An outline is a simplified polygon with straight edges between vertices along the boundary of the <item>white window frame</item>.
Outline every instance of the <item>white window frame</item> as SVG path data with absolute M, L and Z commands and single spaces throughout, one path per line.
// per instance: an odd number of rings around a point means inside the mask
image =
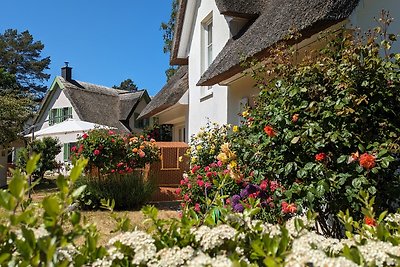
M 214 39 L 214 35 L 213 31 L 214 27 L 213 16 L 212 12 L 202 20 L 201 25 L 201 70 L 203 74 L 211 64 L 214 59 L 213 47 Z M 201 101 L 208 98 L 212 96 L 213 92 L 213 86 L 202 86 L 201 91 Z

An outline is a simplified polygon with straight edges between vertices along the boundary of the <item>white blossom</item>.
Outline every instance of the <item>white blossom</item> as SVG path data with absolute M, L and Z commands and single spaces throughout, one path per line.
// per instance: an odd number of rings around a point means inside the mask
M 110 239 L 109 244 L 113 245 L 118 242 L 133 249 L 134 254 L 132 263 L 137 265 L 144 264 L 151 259 L 156 256 L 156 247 L 154 244 L 154 240 L 151 236 L 144 232 L 140 231 L 134 231 L 130 232 L 122 233 Z

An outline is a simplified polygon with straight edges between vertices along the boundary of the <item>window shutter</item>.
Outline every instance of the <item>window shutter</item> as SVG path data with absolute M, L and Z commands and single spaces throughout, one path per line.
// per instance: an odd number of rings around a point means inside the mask
M 68 161 L 69 159 L 70 150 L 69 145 L 67 142 L 65 145 L 64 143 L 64 162 Z
M 68 107 L 68 118 L 72 118 L 72 107 Z
M 49 126 L 52 126 L 54 123 L 54 115 L 53 110 L 52 108 L 49 112 Z

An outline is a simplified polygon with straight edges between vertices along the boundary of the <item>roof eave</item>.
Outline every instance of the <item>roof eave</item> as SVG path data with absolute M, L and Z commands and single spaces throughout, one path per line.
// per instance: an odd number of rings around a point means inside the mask
M 227 80 L 245 70 L 240 64 L 236 64 L 238 65 L 233 66 L 226 71 L 216 75 L 209 77 L 207 77 L 209 70 L 206 71 L 197 83 L 196 86 L 212 86 L 218 84 L 225 84 Z M 319 26 L 314 26 L 304 30 L 302 32 L 301 38 L 295 40 L 291 40 L 285 41 L 282 40 L 276 43 L 285 42 L 286 44 L 291 45 L 302 42 L 304 40 L 332 26 L 343 22 L 347 20 L 347 18 L 343 19 L 333 20 L 328 20 L 320 21 L 317 25 Z M 261 60 L 270 55 L 270 48 L 274 45 L 272 45 L 249 57 L 259 60 Z M 209 69 L 214 68 L 213 64 L 211 64 Z

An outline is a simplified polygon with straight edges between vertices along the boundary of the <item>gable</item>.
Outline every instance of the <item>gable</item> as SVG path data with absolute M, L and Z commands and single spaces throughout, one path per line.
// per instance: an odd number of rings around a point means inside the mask
M 51 109 L 64 108 L 68 107 L 72 108 L 72 117 L 75 119 L 79 119 L 79 117 L 69 98 L 68 98 L 63 89 L 63 85 L 56 77 L 48 92 L 45 97 L 39 110 L 38 116 L 36 118 L 34 122 L 35 127 L 35 131 L 49 127 L 49 117 Z

